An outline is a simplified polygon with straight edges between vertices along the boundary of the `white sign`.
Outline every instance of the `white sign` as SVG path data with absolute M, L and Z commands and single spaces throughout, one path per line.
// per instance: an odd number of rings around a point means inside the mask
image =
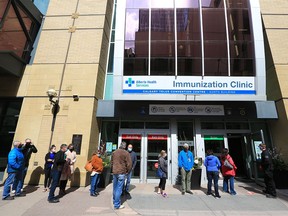
M 224 106 L 222 105 L 162 105 L 152 104 L 150 105 L 149 106 L 149 115 L 213 115 L 220 116 L 224 115 Z
M 202 78 L 198 76 L 178 76 L 177 78 L 174 76 L 123 76 L 123 94 L 189 94 L 247 94 L 251 95 L 256 94 L 255 85 L 255 77 L 235 77 L 211 76 Z

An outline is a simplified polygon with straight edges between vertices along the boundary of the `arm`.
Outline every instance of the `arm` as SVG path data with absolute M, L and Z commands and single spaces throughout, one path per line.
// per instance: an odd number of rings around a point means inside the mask
M 127 152 L 125 153 L 127 153 L 126 156 L 126 161 L 127 173 L 129 173 L 131 171 L 132 167 L 132 162 L 130 154 Z
M 218 157 L 216 157 L 217 159 L 217 165 L 218 171 L 221 167 L 221 163 Z
M 178 164 L 179 168 L 182 168 L 183 166 L 181 154 L 181 151 L 178 156 Z
M 134 157 L 133 161 L 134 161 L 132 169 L 134 170 L 136 166 L 137 162 L 137 157 L 136 153 L 134 153 Z
M 232 165 L 234 169 L 238 169 L 237 168 L 231 156 L 230 156 L 228 160 L 228 162 Z
M 17 157 L 15 153 L 14 152 L 10 152 L 9 156 L 8 157 L 8 162 L 13 169 L 19 170 L 21 167 L 22 166 L 18 163 L 17 162 Z
M 167 173 L 167 161 L 163 158 L 161 158 L 159 159 L 160 167 L 161 168 L 163 172 Z
M 73 151 L 73 158 L 70 163 L 71 165 L 75 163 L 76 163 L 77 159 L 76 158 L 76 153 L 77 152 Z
M 31 145 L 31 149 L 33 153 L 37 153 L 38 151 L 36 147 L 34 146 L 36 145 Z

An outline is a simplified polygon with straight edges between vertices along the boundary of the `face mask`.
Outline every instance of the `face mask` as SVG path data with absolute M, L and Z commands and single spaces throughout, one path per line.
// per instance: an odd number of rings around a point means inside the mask
M 132 150 L 132 148 L 128 148 L 128 151 L 131 152 Z
M 70 152 L 73 152 L 74 149 L 72 148 L 68 150 L 70 150 Z

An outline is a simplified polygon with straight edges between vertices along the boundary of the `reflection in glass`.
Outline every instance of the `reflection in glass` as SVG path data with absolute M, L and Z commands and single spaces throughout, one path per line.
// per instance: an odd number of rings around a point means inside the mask
M 227 1 L 226 5 L 227 3 L 227 8 L 248 8 L 248 3 L 247 1 L 249 0 L 225 0 Z

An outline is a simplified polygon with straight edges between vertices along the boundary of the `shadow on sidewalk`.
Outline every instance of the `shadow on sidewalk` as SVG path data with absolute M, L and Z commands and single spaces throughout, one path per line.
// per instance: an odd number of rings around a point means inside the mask
M 38 190 L 40 187 L 41 186 L 33 185 L 26 185 L 23 189 L 23 191 L 25 194 L 29 194 L 34 192 Z

